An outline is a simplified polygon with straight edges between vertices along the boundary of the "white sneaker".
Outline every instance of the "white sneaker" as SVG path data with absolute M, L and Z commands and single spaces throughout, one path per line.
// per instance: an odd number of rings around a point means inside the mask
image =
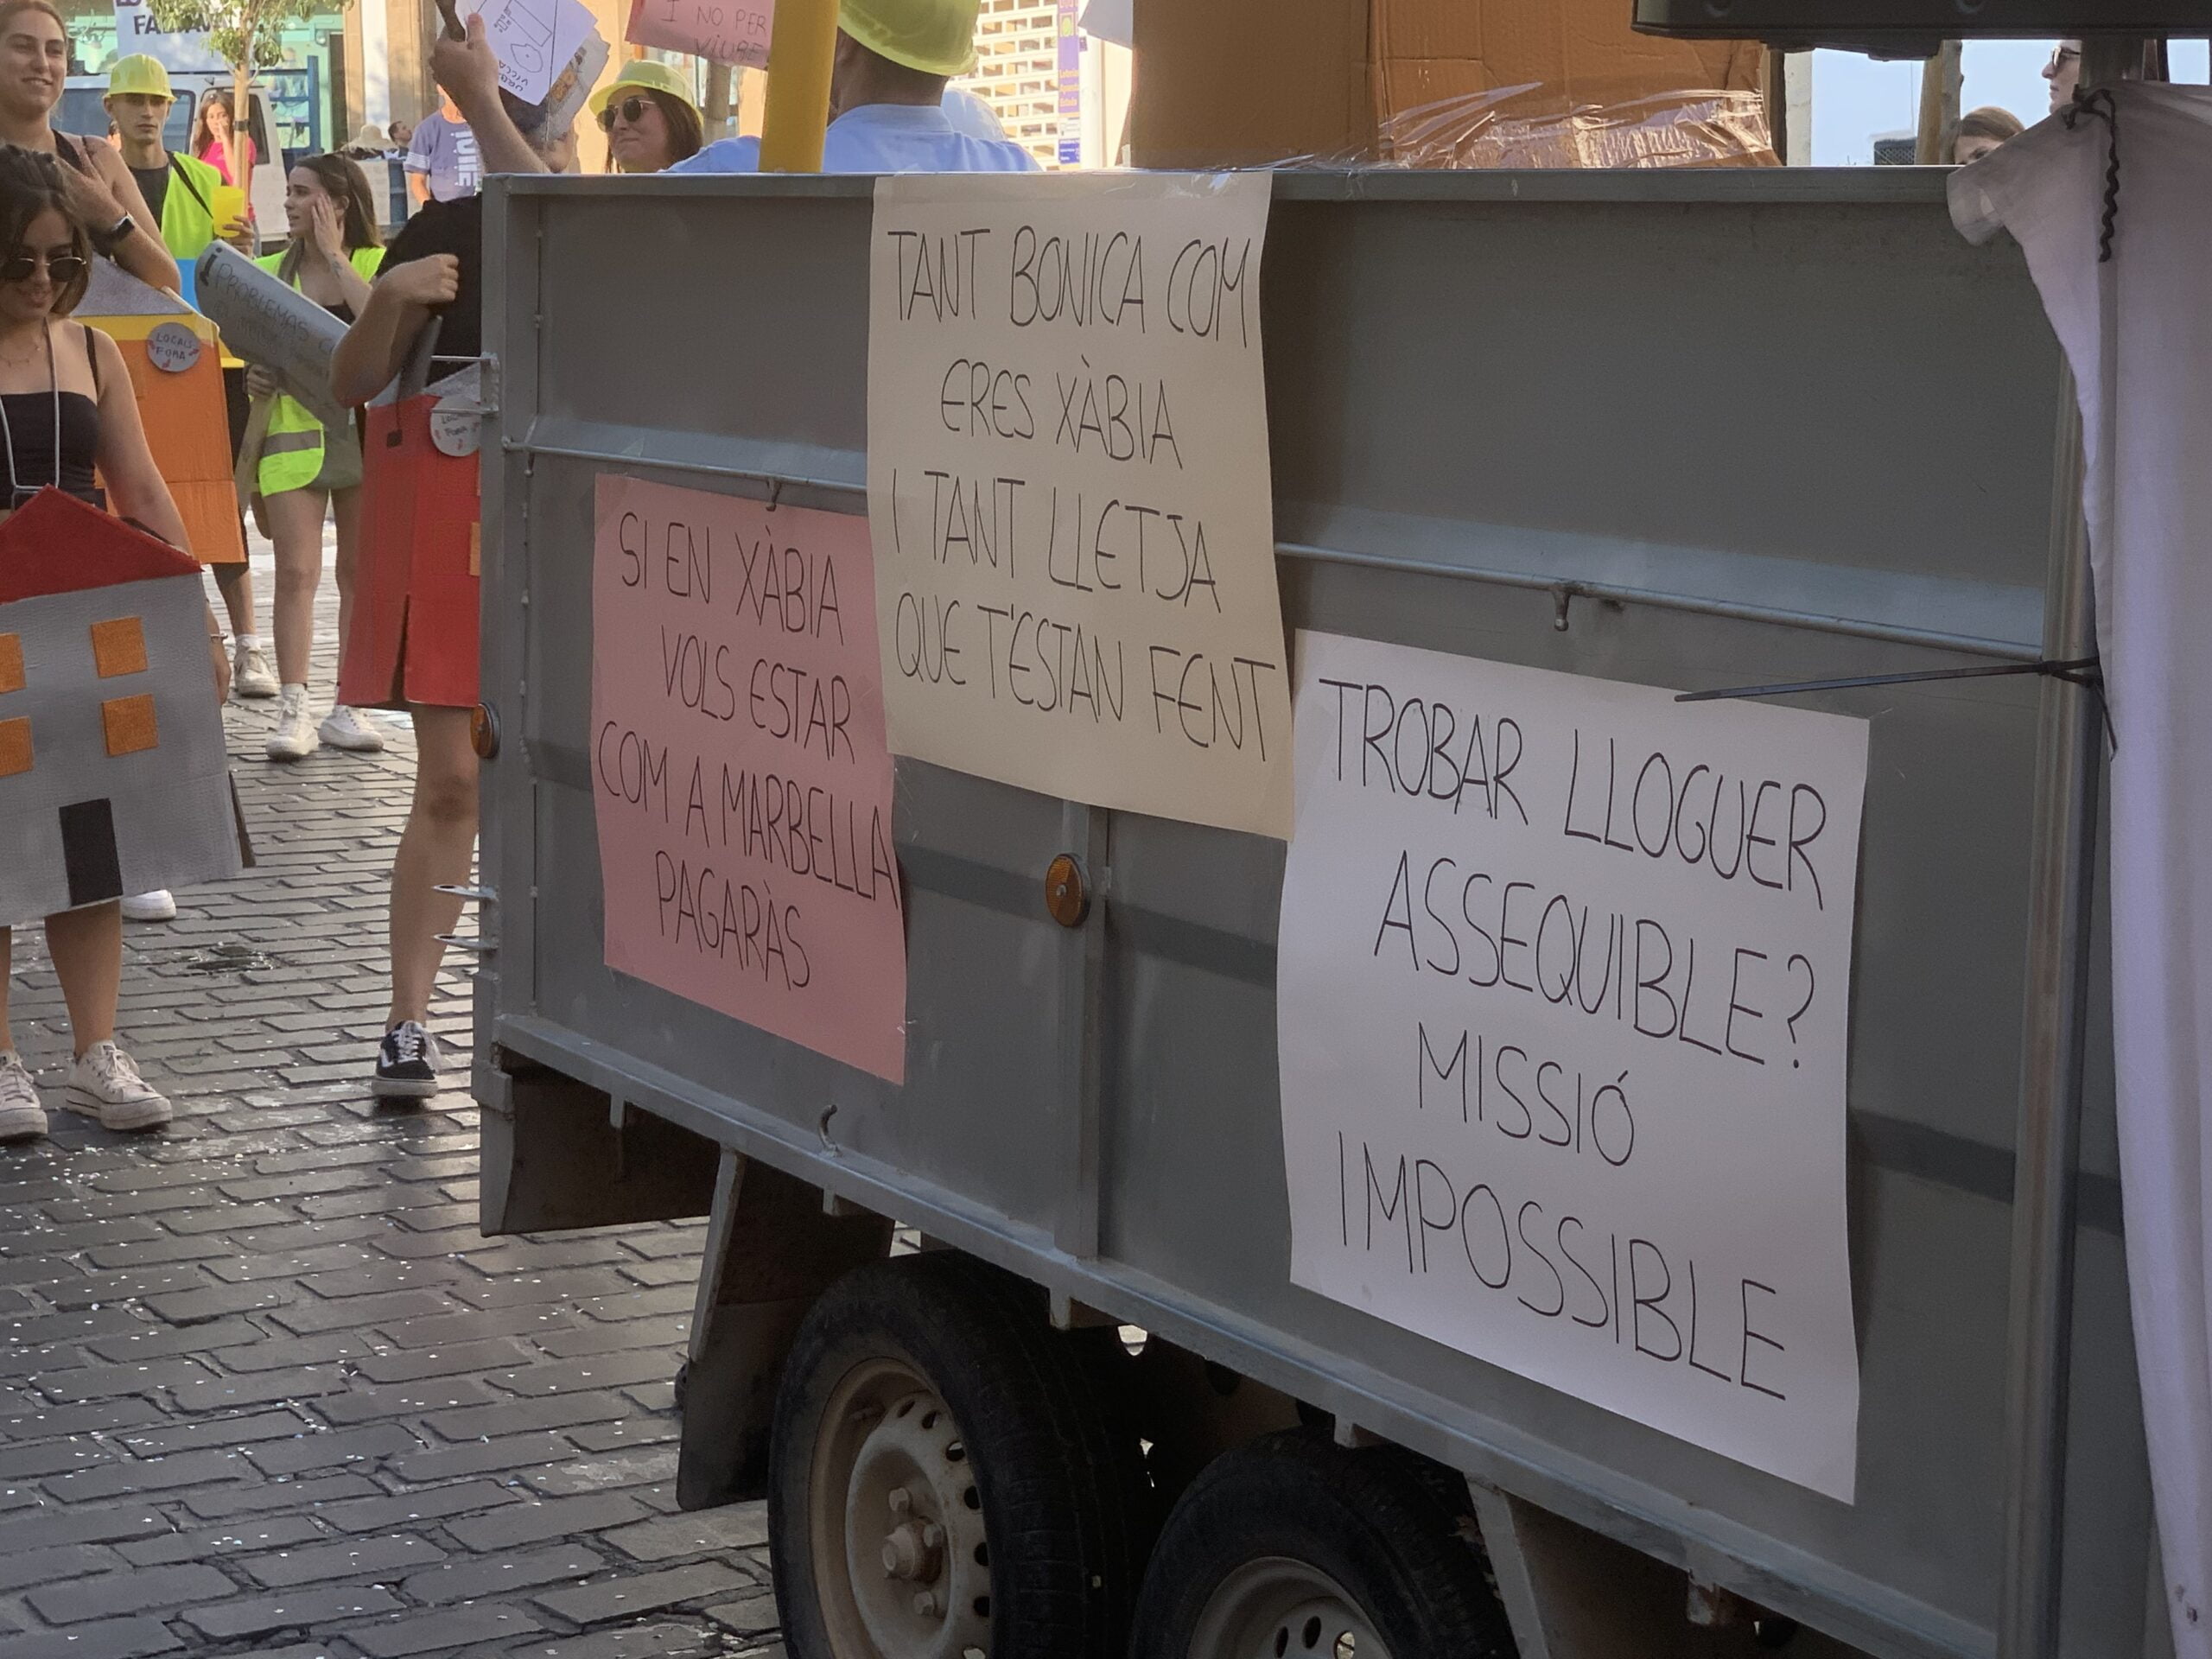
M 266 741 L 266 755 L 274 761 L 293 761 L 303 759 L 315 751 L 319 741 L 308 709 L 307 687 L 296 685 L 283 688 L 275 730 Z
M 132 1132 L 156 1128 L 169 1122 L 173 1115 L 171 1103 L 143 1080 L 132 1059 L 111 1041 L 96 1044 L 73 1065 L 67 1081 L 65 1102 L 72 1109 L 97 1117 L 105 1128 Z
M 264 652 L 260 646 L 240 644 L 236 649 L 232 666 L 232 692 L 234 696 L 250 699 L 264 699 L 276 696 L 281 688 Z
M 16 1051 L 0 1051 L 0 1141 L 11 1141 L 44 1135 L 48 1130 L 48 1119 L 38 1096 L 33 1078 Z
M 160 922 L 173 919 L 177 912 L 174 896 L 167 890 L 154 890 L 144 893 L 126 896 L 121 900 L 122 913 L 125 919 L 138 922 Z
M 379 753 L 385 747 L 385 737 L 359 710 L 351 706 L 336 703 L 317 728 L 322 743 L 341 750 L 360 753 Z

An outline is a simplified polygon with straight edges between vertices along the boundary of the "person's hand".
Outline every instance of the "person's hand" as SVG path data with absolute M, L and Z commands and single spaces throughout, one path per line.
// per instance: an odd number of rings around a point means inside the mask
M 124 209 L 111 190 L 104 182 L 65 163 L 59 168 L 67 203 L 73 214 L 97 237 L 104 234 L 124 218 Z
M 246 378 L 246 386 L 250 397 L 255 398 L 271 397 L 280 392 L 282 388 L 276 378 L 265 369 L 257 365 L 248 366 Z
M 467 38 L 459 41 L 442 35 L 432 47 L 431 69 L 437 84 L 450 96 L 466 117 L 473 118 L 497 100 L 499 88 L 499 64 L 489 44 L 486 27 L 480 13 L 467 19 Z
M 218 633 L 211 633 L 209 646 L 216 690 L 216 699 L 219 709 L 228 702 L 232 677 L 232 667 L 223 637 Z
M 309 200 L 306 225 L 306 238 L 310 249 L 327 259 L 335 262 L 343 261 L 343 235 L 338 207 L 327 196 L 318 194 Z
M 438 254 L 398 265 L 378 277 L 376 286 L 388 289 L 399 302 L 434 309 L 450 304 L 457 298 L 460 268 L 458 258 L 450 254 Z

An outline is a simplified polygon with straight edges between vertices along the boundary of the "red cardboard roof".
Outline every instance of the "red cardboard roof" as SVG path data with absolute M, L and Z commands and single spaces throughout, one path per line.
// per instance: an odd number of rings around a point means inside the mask
M 25 599 L 198 572 L 200 567 L 190 556 L 97 508 L 55 488 L 42 490 L 0 525 L 0 605 Z

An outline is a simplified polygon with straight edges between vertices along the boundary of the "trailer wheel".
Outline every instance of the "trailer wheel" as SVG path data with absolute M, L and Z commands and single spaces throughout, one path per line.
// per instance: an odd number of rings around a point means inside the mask
M 1048 1328 L 1041 1296 L 1017 1280 L 951 1252 L 895 1258 L 849 1272 L 819 1299 L 799 1327 L 776 1401 L 768 1510 L 771 1553 L 787 1650 L 800 1659 L 1122 1659 L 1141 1556 L 1141 1454 L 1133 1437 L 1120 1433 L 1076 1343 Z
M 1348 1452 L 1306 1430 L 1272 1435 L 1220 1457 L 1200 1475 L 1171 1513 L 1142 1585 L 1130 1652 L 1148 1659 L 1504 1659 L 1516 1652 L 1508 1621 L 1489 1581 L 1483 1556 L 1465 1527 L 1465 1503 L 1452 1503 L 1428 1466 L 1390 1447 Z

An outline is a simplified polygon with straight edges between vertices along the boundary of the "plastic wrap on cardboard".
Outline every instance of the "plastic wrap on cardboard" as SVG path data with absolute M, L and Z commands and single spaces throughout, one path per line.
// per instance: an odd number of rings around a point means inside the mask
M 1606 104 L 1570 103 L 1553 89 L 1531 84 L 1457 97 L 1403 111 L 1383 119 L 1371 152 L 1307 159 L 1305 164 L 1427 169 L 1662 168 L 1778 165 L 1761 95 L 1745 91 L 1677 91 Z

